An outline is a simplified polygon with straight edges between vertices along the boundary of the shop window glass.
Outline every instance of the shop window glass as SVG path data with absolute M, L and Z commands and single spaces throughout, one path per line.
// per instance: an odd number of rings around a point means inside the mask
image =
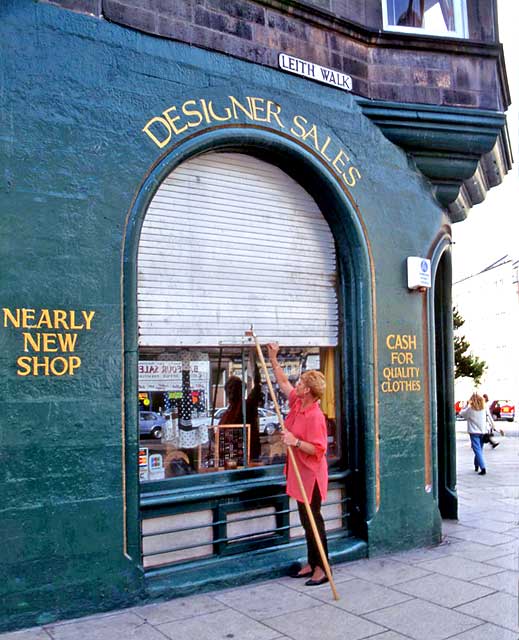
M 280 426 L 265 378 L 257 363 L 255 349 L 248 345 L 244 347 L 217 347 L 205 349 L 141 348 L 139 364 L 139 429 L 140 437 L 139 460 L 140 481 L 145 482 L 195 474 L 232 470 L 285 463 L 286 451 L 281 441 Z M 327 391 L 320 403 L 328 424 L 328 456 L 330 461 L 339 459 L 340 447 L 336 401 L 336 350 L 332 348 L 281 348 L 279 361 L 294 386 L 302 372 L 311 369 L 320 369 L 327 378 Z M 273 373 L 268 367 L 282 413 L 287 416 L 288 403 L 277 387 Z
M 388 30 L 408 32 L 451 37 L 466 37 L 466 9 L 465 0 L 382 0 L 384 23 L 384 28 Z

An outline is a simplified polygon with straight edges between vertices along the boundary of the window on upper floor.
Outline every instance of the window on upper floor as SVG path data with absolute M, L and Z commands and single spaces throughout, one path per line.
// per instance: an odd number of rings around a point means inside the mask
M 465 0 L 382 0 L 383 18 L 385 30 L 446 37 L 455 37 L 462 38 L 467 37 L 467 28 L 466 5 Z

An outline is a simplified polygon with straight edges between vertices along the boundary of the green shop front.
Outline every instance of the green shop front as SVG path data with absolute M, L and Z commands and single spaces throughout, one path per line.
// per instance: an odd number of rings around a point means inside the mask
M 322 403 L 328 426 L 330 492 L 324 509 L 332 563 L 437 543 L 441 538 L 441 516 L 456 517 L 450 294 L 450 221 L 437 193 L 403 151 L 385 137 L 384 125 L 401 107 L 374 105 L 351 92 L 172 41 L 156 38 L 49 6 L 11 3 L 4 24 L 15 53 L 3 67 L 10 92 L 2 161 L 2 344 L 3 568 L 0 628 L 7 629 L 124 606 L 153 598 L 174 597 L 283 574 L 306 553 L 295 504 L 285 495 L 280 424 L 247 332 L 252 325 L 261 342 L 280 342 L 280 363 L 294 383 L 305 369 L 321 369 L 327 378 L 327 393 Z M 407 258 L 418 257 L 429 271 L 431 287 L 409 288 Z M 479 113 L 469 122 L 495 138 L 504 121 Z

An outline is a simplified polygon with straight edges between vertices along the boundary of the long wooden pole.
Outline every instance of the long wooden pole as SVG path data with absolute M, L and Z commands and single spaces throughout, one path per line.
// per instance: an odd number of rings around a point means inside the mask
M 300 491 L 302 495 L 307 515 L 311 525 L 313 535 L 316 542 L 326 575 L 330 584 L 334 600 L 339 600 L 339 596 L 334 583 L 330 567 L 322 543 L 301 477 L 292 447 L 288 446 L 287 449 L 291 465 L 294 471 Z M 282 432 L 285 431 L 284 421 L 270 378 L 261 347 L 257 337 L 252 329 L 246 335 L 253 336 L 260 363 L 265 375 L 270 394 L 280 423 Z

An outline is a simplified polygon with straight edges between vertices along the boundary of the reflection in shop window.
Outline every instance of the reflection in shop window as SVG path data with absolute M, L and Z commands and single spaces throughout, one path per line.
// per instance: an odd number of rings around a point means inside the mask
M 461 37 L 466 37 L 466 11 L 465 0 L 382 0 L 384 20 L 384 28 L 388 30 L 413 32 L 434 35 Z
M 139 463 L 140 480 L 144 482 L 201 473 L 239 469 L 285 463 L 286 452 L 281 440 L 280 424 L 263 374 L 257 365 L 255 349 L 247 347 L 217 348 L 204 350 L 141 348 L 139 366 L 139 432 L 140 436 Z M 301 348 L 291 347 L 281 351 L 278 358 L 293 386 L 305 370 L 320 369 L 327 379 L 326 393 L 320 403 L 327 420 L 328 432 L 328 457 L 330 461 L 338 459 L 340 447 L 336 418 L 335 385 L 335 348 Z M 273 372 L 268 368 L 284 417 L 288 412 L 288 403 L 277 387 Z

